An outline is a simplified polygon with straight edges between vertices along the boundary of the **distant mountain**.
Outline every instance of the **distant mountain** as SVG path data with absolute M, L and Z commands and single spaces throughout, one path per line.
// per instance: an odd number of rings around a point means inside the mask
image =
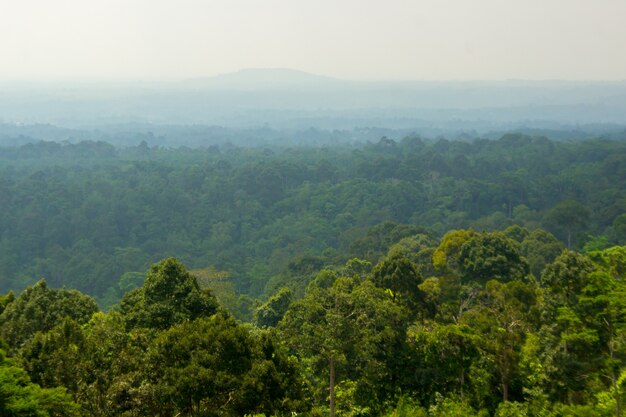
M 257 68 L 255 69 L 243 69 L 236 72 L 218 75 L 211 77 L 190 79 L 183 82 L 182 84 L 187 87 L 198 88 L 204 88 L 218 90 L 240 90 L 244 91 L 257 90 L 314 90 L 320 88 L 335 88 L 344 84 L 351 84 L 351 82 L 291 69 L 279 68 Z
M 513 80 L 475 81 L 349 81 L 290 69 L 266 68 L 262 69 L 247 69 L 217 76 L 170 82 L 140 82 L 61 84 L 24 84 L 0 83 L 0 123 L 37 124 L 45 123 L 72 128 L 89 130 L 95 126 L 117 125 L 126 123 L 200 125 L 246 128 L 267 126 L 278 129 L 347 129 L 366 127 L 412 130 L 423 133 L 444 134 L 461 131 L 489 132 L 516 129 L 557 129 L 576 130 L 579 125 L 596 124 L 626 125 L 626 81 L 535 81 Z

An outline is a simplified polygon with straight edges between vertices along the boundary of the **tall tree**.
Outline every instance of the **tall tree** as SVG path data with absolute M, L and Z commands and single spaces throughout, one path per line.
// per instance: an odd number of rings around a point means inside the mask
M 218 309 L 217 301 L 208 289 L 201 290 L 195 278 L 180 262 L 173 258 L 167 258 L 151 266 L 146 275 L 143 286 L 127 293 L 121 301 L 120 310 L 125 317 L 129 328 L 141 327 L 157 330 L 164 330 L 176 324 L 202 317 L 208 317 L 216 313 Z
M 57 289 L 52 289 L 48 287 L 45 280 L 40 280 L 38 283 L 24 290 L 14 301 L 7 305 L 6 309 L 0 316 L 0 334 L 13 350 L 18 349 L 36 333 L 48 331 L 60 323 L 67 317 L 71 318 L 82 324 L 87 322 L 98 309 L 97 305 L 94 299 L 75 290 Z
M 556 227 L 557 230 L 564 230 L 568 249 L 572 247 L 572 238 L 575 233 L 583 229 L 587 224 L 589 220 L 590 214 L 588 209 L 580 203 L 574 200 L 566 200 L 557 204 L 546 213 L 545 219 L 549 225 Z
M 498 280 L 503 282 L 524 279 L 529 272 L 529 267 L 525 259 L 520 256 L 518 243 L 499 232 L 477 234 L 464 243 L 459 254 L 459 261 L 462 278 L 464 282 L 474 281 L 483 284 L 492 279 Z
M 397 340 L 397 324 L 402 321 L 404 314 L 403 309 L 392 301 L 391 296 L 382 289 L 378 289 L 369 281 L 362 282 L 357 278 L 340 277 L 329 288 L 309 287 L 304 298 L 292 304 L 279 327 L 288 343 L 302 359 L 308 359 L 314 368 L 318 366 L 326 368 L 328 377 L 328 393 L 330 414 L 334 417 L 336 410 L 336 384 L 347 379 L 357 380 L 367 372 L 373 378 L 377 373 L 379 378 L 387 373 L 383 356 L 386 347 Z M 338 370 L 342 370 L 347 374 L 339 375 Z
M 146 389 L 149 393 L 149 404 L 162 416 L 200 416 L 211 415 L 238 416 L 256 413 L 270 414 L 300 411 L 297 397 L 293 403 L 289 395 L 299 396 L 298 388 L 301 383 L 297 378 L 293 365 L 276 347 L 274 343 L 261 334 L 256 335 L 230 318 L 219 314 L 209 317 L 177 325 L 162 333 L 155 339 L 148 352 Z
M 518 368 L 519 360 L 526 333 L 531 329 L 528 311 L 535 303 L 535 293 L 531 284 L 522 282 L 517 280 L 504 283 L 493 280 L 488 282 L 480 296 L 480 302 L 473 308 L 463 315 L 461 323 L 472 326 L 483 335 L 481 346 L 493 362 L 498 373 L 503 402 L 510 401 L 510 388 L 513 381 L 518 375 Z M 515 394 L 519 398 L 521 393 L 519 389 Z
M 380 261 L 374 268 L 372 272 L 372 280 L 377 287 L 382 288 L 389 291 L 394 300 L 404 304 L 414 311 L 422 300 L 423 296 L 419 287 L 423 279 L 417 266 L 400 251 L 396 250 L 391 253 Z

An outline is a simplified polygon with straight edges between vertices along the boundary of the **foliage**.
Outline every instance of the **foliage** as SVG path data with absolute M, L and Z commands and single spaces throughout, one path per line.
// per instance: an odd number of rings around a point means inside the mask
M 356 382 L 352 403 L 359 406 L 381 407 L 380 396 L 386 394 L 381 391 L 381 383 L 388 380 L 390 371 L 395 365 L 394 348 L 401 330 L 400 324 L 406 313 L 394 303 L 391 297 L 384 291 L 375 287 L 370 280 L 362 282 L 358 278 L 340 277 L 328 288 L 314 286 L 309 288 L 304 298 L 292 304 L 280 325 L 287 344 L 304 360 L 311 364 L 310 372 L 315 373 L 324 372 L 329 385 L 328 392 L 331 414 L 335 411 L 335 385 L 345 381 L 352 381 Z M 320 381 L 317 390 L 318 398 L 326 398 L 324 387 L 327 383 Z
M 0 297 L 0 347 L 6 347 L 0 366 L 0 415 L 88 415 L 96 417 L 277 415 L 398 416 L 620 416 L 626 401 L 626 248 L 622 246 L 626 194 L 620 162 L 626 154 L 624 143 L 601 140 L 560 143 L 537 137 L 507 135 L 500 140 L 452 141 L 390 140 L 350 147 L 243 148 L 171 149 L 143 146 L 117 150 L 98 143 L 83 144 L 80 150 L 45 144 L 10 150 L 13 158 L 0 157 L 0 290 L 12 291 Z M 95 295 L 107 311 L 99 313 L 95 300 L 78 290 Z
M 289 264 L 304 257 L 320 259 L 322 264 L 301 279 L 309 279 L 326 265 L 338 265 L 355 256 L 376 264 L 392 245 L 418 234 L 429 239 L 455 229 L 491 230 L 517 225 L 533 230 L 545 226 L 572 249 L 589 235 L 608 240 L 609 245 L 624 244 L 626 189 L 619 165 L 626 153 L 624 142 L 603 140 L 561 142 L 511 133 L 497 140 L 455 141 L 414 139 L 395 141 L 389 139 L 367 145 L 325 147 L 275 147 L 241 148 L 228 145 L 194 149 L 142 145 L 118 149 L 99 141 L 70 144 L 44 142 L 2 149 L 0 161 L 0 291 L 20 291 L 43 276 L 51 286 L 74 288 L 97 297 L 104 308 L 113 304 L 138 282 L 126 273 L 138 273 L 163 257 L 176 256 L 193 269 L 214 265 L 217 271 L 228 271 L 235 292 L 257 297 L 270 295 L 288 285 L 299 298 L 309 282 L 291 286 L 293 274 L 286 273 Z M 551 259 L 541 260 L 541 250 L 531 255 L 523 251 L 536 277 Z M 230 309 L 248 309 L 248 303 L 231 300 Z M 441 252 L 435 252 L 435 266 L 442 266 Z
M 250 413 L 265 413 L 269 415 L 278 411 L 298 411 L 289 407 L 295 405 L 285 401 L 287 395 L 297 390 L 298 381 L 293 379 L 296 375 L 291 364 L 263 334 L 256 336 L 232 320 L 217 314 L 212 317 L 178 325 L 159 335 L 149 349 L 147 366 L 149 401 L 153 410 L 157 410 L 162 415 L 215 415 L 238 416 Z
M 529 272 L 529 268 L 525 260 L 521 258 L 519 251 L 519 245 L 513 240 L 498 232 L 491 233 L 481 233 L 472 237 L 462 245 L 458 258 L 463 281 L 468 282 L 472 281 L 484 283 L 492 279 L 502 281 L 519 280 L 524 279 Z
M 256 310 L 256 326 L 237 323 L 178 260 L 168 257 L 149 268 L 143 285 L 126 293 L 120 306 L 107 313 L 97 313 L 94 300 L 75 291 L 49 289 L 43 280 L 7 303 L 0 319 L 2 334 L 11 335 L 21 328 L 26 336 L 12 347 L 15 360 L 3 359 L 8 393 L 31 415 L 76 415 L 78 410 L 97 417 L 186 416 L 285 415 L 296 411 L 312 416 L 329 412 L 345 416 L 413 415 L 436 416 L 461 415 L 496 416 L 620 415 L 626 396 L 626 284 L 623 246 L 583 254 L 565 250 L 546 266 L 539 280 L 527 275 L 528 265 L 518 251 L 517 241 L 525 242 L 528 252 L 554 241 L 544 233 L 509 229 L 516 241 L 501 233 L 450 232 L 442 241 L 449 243 L 464 235 L 443 268 L 433 269 L 431 256 L 416 256 L 411 251 L 426 251 L 421 245 L 394 246 L 372 269 L 370 262 L 354 258 L 339 266 L 327 266 L 310 281 L 302 298 L 296 298 L 288 287 L 280 290 Z M 197 276 L 214 281 L 215 270 Z M 439 275 L 422 279 L 421 268 Z M 434 242 L 431 253 L 447 245 Z M 39 303 L 50 303 L 45 315 Z M 311 263 L 300 264 L 306 271 Z
M 14 301 L 9 304 L 0 316 L 0 334 L 12 349 L 18 349 L 38 332 L 44 332 L 50 330 L 67 317 L 71 318 L 80 323 L 86 323 L 98 309 L 97 305 L 94 299 L 75 290 L 57 289 L 52 289 L 48 287 L 45 280 L 40 280 L 38 283 L 22 292 Z
M 6 358 L 5 352 L 0 350 L 0 415 L 8 417 L 77 417 L 81 416 L 79 407 L 71 399 L 64 388 L 44 389 L 35 384 L 31 383 L 27 373 L 15 365 L 12 360 Z
M 416 310 L 417 306 L 422 302 L 423 295 L 419 287 L 422 281 L 422 278 L 417 266 L 403 255 L 401 252 L 392 252 L 390 255 L 382 259 L 374 268 L 372 272 L 372 280 L 377 287 L 387 290 L 391 296 L 393 300 L 404 304 L 412 310 Z
M 120 307 L 122 313 L 125 317 L 129 328 L 141 327 L 151 329 L 163 330 L 180 323 L 198 318 L 211 316 L 216 312 L 218 307 L 217 302 L 209 290 L 201 290 L 194 276 L 189 273 L 183 265 L 173 258 L 167 258 L 153 265 L 147 273 L 143 286 L 128 293 L 122 300 Z
M 285 314 L 292 300 L 292 291 L 288 288 L 283 288 L 269 298 L 266 303 L 262 304 L 255 312 L 254 319 L 255 324 L 260 327 L 275 327 Z

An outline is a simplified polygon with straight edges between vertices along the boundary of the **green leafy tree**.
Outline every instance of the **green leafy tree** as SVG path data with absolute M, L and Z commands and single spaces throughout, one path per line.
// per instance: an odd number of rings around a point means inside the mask
M 254 320 L 257 326 L 262 327 L 275 327 L 282 318 L 283 317 L 292 301 L 292 291 L 288 288 L 283 288 L 273 295 L 255 311 Z
M 525 259 L 520 256 L 518 243 L 499 232 L 476 234 L 462 245 L 459 257 L 461 275 L 464 282 L 474 281 L 483 284 L 492 279 L 504 282 L 524 279 L 530 270 Z
M 419 287 L 422 282 L 422 277 L 417 266 L 400 251 L 394 251 L 386 257 L 381 260 L 374 268 L 372 272 L 372 280 L 377 287 L 382 288 L 389 291 L 394 300 L 404 304 L 415 311 L 417 307 L 423 300 L 423 295 Z
M 411 371 L 407 373 L 407 377 L 411 383 L 407 385 L 418 394 L 421 401 L 426 404 L 435 397 L 437 393 L 443 394 L 452 393 L 457 394 L 462 399 L 470 399 L 473 381 L 470 377 L 472 365 L 480 359 L 480 335 L 476 334 L 471 327 L 466 325 L 448 324 L 441 324 L 429 322 L 412 326 L 408 333 L 409 343 L 414 358 Z
M 218 314 L 208 318 L 204 318 L 174 326 L 161 334 L 155 339 L 148 352 L 147 387 L 152 407 L 162 416 L 187 416 L 210 415 L 239 416 L 254 413 L 264 413 L 269 416 L 279 412 L 300 411 L 289 407 L 297 405 L 289 401 L 288 393 L 297 392 L 299 384 L 292 363 L 279 352 L 271 341 L 262 335 L 254 335 L 233 320 Z
M 146 335 L 140 330 L 127 331 L 124 319 L 119 312 L 96 313 L 83 329 L 83 340 L 81 352 L 79 380 L 78 400 L 86 414 L 96 417 L 113 417 L 132 414 L 137 408 L 137 404 L 142 398 L 141 384 L 143 380 L 142 370 L 146 367 L 145 359 L 148 343 Z M 72 346 L 62 349 L 72 350 Z
M 572 247 L 572 238 L 575 233 L 585 228 L 589 220 L 590 214 L 587 208 L 575 200 L 565 200 L 556 205 L 546 213 L 545 220 L 550 225 L 559 230 L 563 230 L 564 231 L 568 249 Z
M 399 224 L 389 221 L 367 228 L 364 236 L 359 237 L 350 241 L 349 246 L 349 250 L 350 254 L 359 258 L 369 260 L 375 262 L 388 251 L 391 246 L 404 238 L 419 234 L 430 235 L 424 229 L 417 226 L 403 224 Z
M 359 405 L 361 400 L 368 404 L 376 403 L 377 392 L 368 390 L 367 381 L 374 384 L 382 379 L 387 381 L 389 370 L 384 354 L 395 354 L 394 349 L 384 351 L 398 341 L 398 323 L 403 319 L 403 311 L 384 290 L 375 288 L 372 282 L 340 276 L 329 288 L 310 287 L 303 299 L 292 304 L 279 327 L 283 334 L 287 344 L 306 362 L 312 367 L 311 372 L 317 373 L 320 369 L 326 369 L 328 377 L 327 392 L 329 403 L 330 414 L 334 417 L 336 410 L 336 387 L 339 382 L 350 379 L 365 382 L 361 389 L 369 394 L 353 399 Z M 344 371 L 342 376 L 338 371 Z M 379 381 L 378 392 L 381 386 Z
M 83 411 L 90 416 L 111 417 L 138 410 L 145 394 L 142 390 L 143 372 L 146 367 L 145 354 L 148 344 L 148 335 L 140 329 L 127 332 L 123 318 L 118 312 L 106 313 L 96 313 L 90 322 L 82 326 L 68 318 L 49 331 L 38 333 L 24 345 L 20 351 L 19 359 L 34 382 L 45 388 L 64 386 L 80 405 Z
M 447 232 L 434 252 L 432 256 L 433 264 L 437 269 L 442 270 L 448 268 L 454 271 L 458 268 L 459 265 L 458 260 L 462 246 L 474 236 L 474 232 L 471 230 L 455 230 Z
M 461 317 L 461 323 L 472 326 L 482 334 L 481 345 L 487 355 L 495 366 L 499 377 L 501 393 L 503 402 L 510 401 L 511 385 L 517 381 L 519 374 L 519 364 L 521 351 L 526 335 L 531 328 L 531 320 L 527 312 L 534 306 L 536 297 L 533 285 L 516 280 L 505 283 L 493 280 L 487 283 L 478 303 Z M 518 387 L 514 396 L 519 397 L 522 390 Z
M 160 330 L 166 329 L 176 324 L 202 317 L 208 317 L 216 313 L 218 309 L 217 302 L 209 290 L 201 290 L 192 274 L 188 272 L 184 266 L 174 258 L 167 258 L 151 266 L 146 275 L 143 286 L 127 293 L 121 301 L 120 310 L 125 317 L 129 328 L 139 327 Z
M 6 358 L 4 351 L 0 351 L 0 415 L 8 417 L 81 417 L 79 406 L 71 400 L 70 396 L 66 393 L 64 388 L 43 389 L 31 382 L 26 372 L 15 365 L 11 359 Z
M 544 269 L 541 278 L 542 285 L 548 288 L 557 297 L 559 302 L 566 306 L 572 306 L 577 304 L 579 295 L 589 282 L 589 275 L 595 268 L 589 258 L 583 255 L 568 250 L 559 255 L 555 260 Z
M 81 326 L 70 318 L 67 318 L 48 332 L 39 332 L 24 345 L 20 351 L 20 359 L 24 363 L 24 367 L 34 382 L 43 387 L 51 387 L 62 386 L 68 389 L 74 396 L 78 393 L 87 370 L 83 369 L 83 360 L 86 347 L 85 338 Z
M 542 284 L 546 286 L 545 328 L 551 331 L 546 336 L 545 350 L 552 359 L 551 378 L 558 383 L 550 384 L 549 391 L 552 397 L 569 404 L 581 404 L 593 400 L 593 387 L 609 380 L 614 389 L 613 395 L 617 401 L 617 381 L 622 361 L 623 349 L 621 338 L 624 302 L 619 283 L 602 265 L 594 265 L 588 257 L 567 250 L 543 271 Z
M 13 292 L 14 291 L 9 291 L 8 293 L 2 296 L 0 296 L 0 315 L 1 315 L 8 305 L 15 300 L 15 296 Z
M 603 376 L 608 379 L 614 403 L 615 417 L 622 416 L 625 390 L 623 379 L 620 383 L 621 374 L 622 376 L 626 371 L 626 280 L 614 281 L 610 279 L 604 281 L 602 286 L 594 296 L 593 304 L 600 307 L 595 315 L 595 319 L 601 326 L 601 339 L 604 343 L 604 363 Z
M 123 316 L 118 312 L 95 314 L 90 322 L 84 326 L 84 347 L 81 352 L 80 375 L 78 400 L 86 415 L 101 417 L 134 416 L 142 410 L 142 405 L 148 402 L 148 394 L 145 382 L 145 371 L 147 367 L 146 353 L 152 337 L 148 330 L 140 329 L 126 330 L 126 323 Z
M 68 317 L 79 323 L 86 323 L 98 309 L 97 305 L 94 299 L 75 290 L 57 289 L 50 289 L 44 279 L 26 289 L 11 303 L 7 307 L 0 317 L 0 334 L 13 350 L 18 349 L 38 332 L 44 332 L 50 330 Z
M 536 229 L 531 232 L 521 241 L 520 248 L 520 254 L 529 262 L 530 271 L 536 278 L 540 278 L 542 272 L 545 267 L 552 262 L 562 253 L 565 248 L 553 235 L 546 231 L 541 229 Z

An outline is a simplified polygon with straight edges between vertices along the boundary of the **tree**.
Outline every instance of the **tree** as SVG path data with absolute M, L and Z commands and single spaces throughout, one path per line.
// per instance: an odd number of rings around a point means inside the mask
M 398 242 L 403 238 L 420 234 L 430 235 L 424 229 L 417 226 L 403 224 L 399 224 L 388 221 L 371 227 L 366 230 L 365 236 L 359 237 L 350 241 L 349 246 L 349 253 L 359 258 L 375 261 L 382 255 L 384 255 L 394 243 Z
M 512 225 L 504 230 L 503 233 L 506 236 L 520 243 L 530 235 L 530 232 L 525 228 L 518 225 Z
M 86 415 L 97 417 L 114 417 L 127 414 L 138 408 L 136 404 L 144 398 L 142 388 L 143 376 L 142 372 L 146 365 L 146 353 L 149 343 L 145 330 L 137 329 L 127 332 L 124 318 L 119 312 L 115 311 L 106 314 L 97 312 L 83 328 L 83 335 L 84 341 L 82 345 L 80 368 L 81 372 L 78 396 L 80 404 Z
M 358 380 L 362 376 L 365 381 L 369 378 L 372 382 L 387 375 L 384 354 L 392 355 L 394 350 L 386 351 L 398 338 L 398 326 L 405 314 L 400 306 L 396 305 L 385 291 L 377 288 L 369 281 L 362 282 L 359 278 L 340 277 L 328 288 L 310 286 L 303 299 L 293 303 L 280 323 L 279 327 L 288 345 L 304 360 L 309 362 L 313 368 L 322 367 L 328 371 L 328 393 L 330 413 L 334 417 L 336 410 L 336 384 L 347 379 Z M 368 391 L 372 395 L 367 398 L 372 404 L 376 402 L 376 392 Z M 343 370 L 347 375 L 338 376 L 338 370 Z
M 79 406 L 74 403 L 66 392 L 64 388 L 43 389 L 31 382 L 26 372 L 15 365 L 13 361 L 5 356 L 5 352 L 0 350 L 0 415 L 8 417 L 77 417 L 81 416 Z
M 442 239 L 440 244 L 433 253 L 432 258 L 434 267 L 440 270 L 447 268 L 455 271 L 458 267 L 458 258 L 464 244 L 474 236 L 474 232 L 471 230 L 455 230 L 447 232 Z
M 523 279 L 527 276 L 529 269 L 527 262 L 520 256 L 518 243 L 499 232 L 477 234 L 463 244 L 459 256 L 461 275 L 464 282 L 474 281 L 483 284 L 492 279 L 504 282 Z
M 13 302 L 8 305 L 0 317 L 0 334 L 13 350 L 17 350 L 34 335 L 38 332 L 48 331 L 68 317 L 81 324 L 85 324 L 98 309 L 97 305 L 94 299 L 75 290 L 57 289 L 50 289 L 43 279 L 36 284 L 24 290 Z
M 572 247 L 572 235 L 586 227 L 590 215 L 588 209 L 578 202 L 574 200 L 565 200 L 556 205 L 546 213 L 545 219 L 549 225 L 553 225 L 557 229 L 561 229 L 565 231 L 566 240 L 568 249 Z
M 289 408 L 299 404 L 290 402 L 289 394 L 298 392 L 300 382 L 296 378 L 292 363 L 277 350 L 273 342 L 261 334 L 253 335 L 247 329 L 221 314 L 217 314 L 209 318 L 204 318 L 174 326 L 161 334 L 154 340 L 148 352 L 147 387 L 152 406 L 162 416 L 196 416 L 213 415 L 236 416 L 259 413 L 270 415 L 279 412 L 300 410 Z
M 527 311 L 535 304 L 535 293 L 531 284 L 515 280 L 505 283 L 491 280 L 486 285 L 480 297 L 480 301 L 477 305 L 462 316 L 461 324 L 470 325 L 482 334 L 481 346 L 494 363 L 499 377 L 503 402 L 509 401 L 511 384 L 518 375 L 519 360 L 525 336 L 530 329 L 530 322 Z M 516 396 L 521 395 L 518 390 Z
M 292 301 L 292 291 L 288 288 L 283 288 L 273 295 L 254 312 L 254 321 L 258 327 L 275 327 L 283 317 Z
M 546 336 L 544 342 L 545 350 L 552 359 L 553 364 L 550 378 L 556 382 L 549 387 L 552 397 L 569 404 L 579 404 L 587 402 L 593 398 L 590 394 L 596 384 L 601 384 L 603 372 L 615 388 L 618 376 L 622 344 L 619 339 L 624 318 L 623 309 L 625 305 L 618 283 L 607 270 L 600 265 L 592 263 L 588 257 L 571 251 L 565 251 L 551 264 L 546 267 L 542 276 L 542 283 L 546 288 L 544 296 L 544 325 Z
M 39 385 L 48 388 L 62 386 L 69 390 L 75 396 L 82 387 L 78 385 L 83 382 L 88 371 L 82 367 L 86 347 L 85 336 L 80 325 L 70 318 L 65 318 L 61 323 L 49 331 L 45 332 L 39 332 L 24 345 L 20 352 L 20 358 L 33 381 Z
M 546 266 L 541 276 L 541 284 L 550 289 L 552 293 L 558 297 L 560 302 L 566 306 L 572 306 L 577 303 L 578 297 L 589 282 L 589 275 L 595 268 L 591 261 L 585 256 L 569 250 L 567 250 L 560 255 L 550 264 Z
M 208 317 L 216 313 L 219 307 L 216 300 L 209 290 L 201 290 L 198 285 L 194 276 L 188 272 L 184 266 L 174 258 L 167 258 L 151 266 L 146 275 L 143 286 L 127 293 L 121 301 L 120 310 L 125 317 L 129 328 L 141 327 L 157 330 L 164 330 L 176 324 L 202 317 Z
M 417 392 L 421 401 L 426 402 L 435 398 L 436 393 L 444 394 L 449 393 L 458 394 L 461 399 L 465 399 L 472 387 L 473 382 L 470 377 L 472 364 L 480 358 L 480 336 L 468 325 L 442 324 L 427 322 L 423 324 L 415 324 L 409 331 L 409 345 L 413 353 L 414 359 L 411 372 L 406 373 L 411 381 L 410 388 Z
M 14 291 L 9 291 L 6 295 L 0 296 L 0 315 L 1 315 L 9 304 L 15 300 L 15 296 L 13 292 Z
M 530 271 L 536 278 L 540 278 L 542 272 L 545 267 L 556 259 L 563 251 L 564 247 L 553 235 L 546 231 L 541 229 L 536 229 L 529 233 L 522 241 L 520 245 L 520 254 L 529 262 Z
M 615 403 L 615 416 L 620 417 L 622 412 L 622 398 L 624 394 L 623 388 L 620 382 L 620 375 L 624 374 L 626 366 L 626 283 L 623 279 L 619 281 L 613 280 L 609 274 L 603 278 L 609 278 L 599 280 L 601 285 L 589 291 L 590 301 L 597 309 L 594 318 L 600 326 L 600 338 L 604 343 L 604 353 L 605 363 L 603 369 L 605 378 L 609 381 L 611 393 Z
M 419 288 L 422 281 L 422 277 L 417 266 L 406 257 L 399 251 L 394 251 L 386 257 L 381 260 L 374 268 L 372 272 L 372 280 L 377 287 L 389 290 L 393 300 L 406 304 L 414 312 L 424 297 Z
M 591 259 L 599 270 L 590 273 L 588 283 L 582 291 L 579 301 L 582 310 L 586 313 L 588 325 L 596 329 L 598 334 L 598 340 L 602 345 L 602 355 L 604 359 L 601 370 L 603 379 L 608 382 L 610 392 L 614 402 L 615 417 L 620 416 L 622 412 L 623 390 L 620 380 L 620 375 L 624 373 L 626 362 L 626 247 L 614 247 L 590 254 Z

